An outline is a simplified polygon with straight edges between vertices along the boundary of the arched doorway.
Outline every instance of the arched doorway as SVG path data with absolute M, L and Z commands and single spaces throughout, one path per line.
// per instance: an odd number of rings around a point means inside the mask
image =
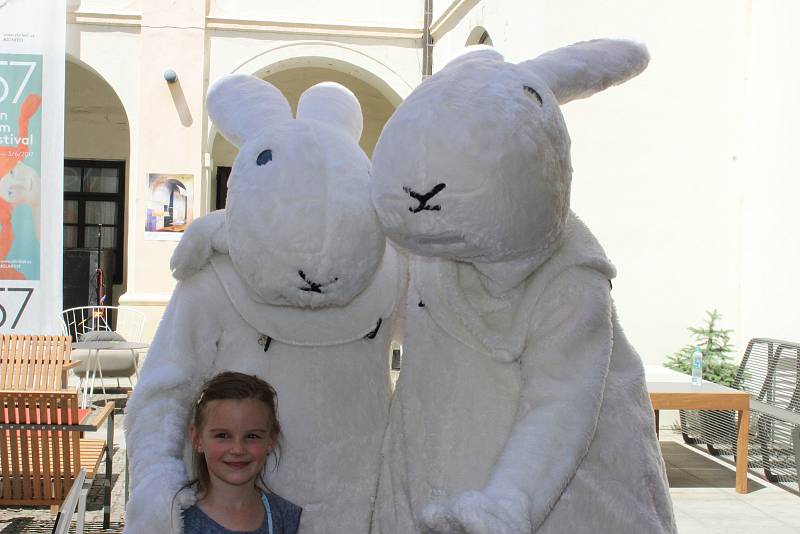
M 396 107 L 385 94 L 373 85 L 362 79 L 346 72 L 332 68 L 313 66 L 302 66 L 293 68 L 271 69 L 258 75 L 274 85 L 285 95 L 294 113 L 299 98 L 303 91 L 320 82 L 331 81 L 342 84 L 353 92 L 361 105 L 364 118 L 364 125 L 360 144 L 365 153 L 370 157 L 382 129 Z M 212 207 L 218 209 L 224 206 L 226 191 L 226 183 L 229 172 L 238 150 L 218 133 L 213 140 L 212 152 L 214 184 L 216 201 Z
M 471 31 L 469 36 L 465 44 L 466 46 L 483 44 L 484 45 L 493 46 L 493 42 L 488 32 L 485 28 L 481 26 L 477 26 Z
M 73 57 L 68 57 L 66 62 L 64 200 L 64 308 L 95 303 L 99 283 L 104 305 L 112 305 L 124 291 L 125 269 L 125 257 L 126 177 L 130 159 L 130 130 L 128 117 L 118 96 L 110 85 L 88 65 Z M 99 277 L 97 271 L 98 264 L 102 270 Z

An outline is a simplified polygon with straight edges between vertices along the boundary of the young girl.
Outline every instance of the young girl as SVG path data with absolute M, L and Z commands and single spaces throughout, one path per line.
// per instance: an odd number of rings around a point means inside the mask
M 277 446 L 281 431 L 277 417 L 276 392 L 270 385 L 257 377 L 235 372 L 223 372 L 205 383 L 195 408 L 194 418 L 189 429 L 194 451 L 194 465 L 197 479 L 189 483 L 197 490 L 197 503 L 184 511 L 184 534 L 217 534 L 240 533 L 265 534 L 296 534 L 302 508 L 268 491 L 262 476 L 262 471 L 269 456 Z

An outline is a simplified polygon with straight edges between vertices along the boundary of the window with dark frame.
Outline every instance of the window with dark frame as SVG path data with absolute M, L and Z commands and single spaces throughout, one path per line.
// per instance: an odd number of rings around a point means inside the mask
M 227 196 L 227 189 L 228 181 L 232 168 L 233 167 L 222 166 L 217 167 L 216 182 L 216 205 L 215 209 L 219 210 L 225 208 Z
M 96 249 L 98 245 L 98 230 L 102 224 L 102 241 L 101 248 L 115 250 L 115 265 L 113 279 L 114 284 L 122 283 L 124 239 L 124 205 L 125 161 L 107 161 L 66 159 L 64 166 L 64 249 L 85 248 Z

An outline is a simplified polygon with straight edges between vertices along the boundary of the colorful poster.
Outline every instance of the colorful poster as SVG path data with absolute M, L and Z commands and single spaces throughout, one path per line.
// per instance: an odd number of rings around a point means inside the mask
M 60 316 L 62 298 L 63 162 L 66 8 L 65 0 L 0 0 L 0 332 L 53 334 L 61 331 Z
M 0 280 L 40 280 L 41 137 L 42 69 L 42 55 L 0 54 Z
M 145 207 L 145 239 L 156 240 L 171 240 L 178 241 L 192 219 L 193 193 L 193 175 L 185 174 L 166 174 L 150 173 L 148 177 L 148 186 Z

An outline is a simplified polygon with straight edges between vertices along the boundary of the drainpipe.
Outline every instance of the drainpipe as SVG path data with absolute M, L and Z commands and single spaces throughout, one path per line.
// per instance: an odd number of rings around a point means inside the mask
M 424 0 L 424 23 L 422 39 L 423 64 L 422 65 L 422 76 L 423 80 L 431 76 L 432 72 L 433 39 L 431 35 L 431 31 L 433 4 L 433 0 Z

